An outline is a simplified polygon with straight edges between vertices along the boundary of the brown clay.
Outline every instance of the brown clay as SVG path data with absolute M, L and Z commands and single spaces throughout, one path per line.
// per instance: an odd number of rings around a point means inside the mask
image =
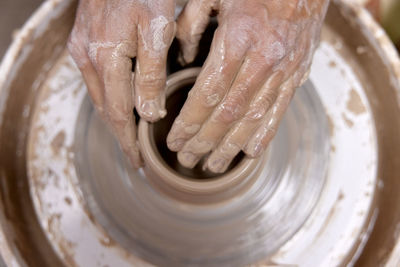
M 40 23 L 30 24 L 22 30 L 7 59 L 14 63 L 8 67 L 0 68 L 0 171 L 1 182 L 0 193 L 0 234 L 1 238 L 0 250 L 7 263 L 12 264 L 35 266 L 63 266 L 76 264 L 79 260 L 76 250 L 80 243 L 71 244 L 65 241 L 72 238 L 65 234 L 56 225 L 63 222 L 70 226 L 73 222 L 63 215 L 49 214 L 50 230 L 42 226 L 42 212 L 49 209 L 48 204 L 65 204 L 65 211 L 71 211 L 77 215 L 77 207 L 83 206 L 84 200 L 74 195 L 60 195 L 60 203 L 53 198 L 45 204 L 37 193 L 48 188 L 55 181 L 68 182 L 72 175 L 76 163 L 69 158 L 69 168 L 65 169 L 64 175 L 55 178 L 54 173 L 45 173 L 54 180 L 45 180 L 35 176 L 27 167 L 32 155 L 26 154 L 28 141 L 41 133 L 40 129 L 31 132 L 33 113 L 39 113 L 41 108 L 37 95 L 46 90 L 43 86 L 50 70 L 54 71 L 57 62 L 65 47 L 68 34 L 72 26 L 76 1 L 48 1 L 46 14 L 41 19 Z M 359 266 L 397 266 L 399 261 L 397 250 L 399 246 L 398 225 L 400 221 L 400 182 L 398 178 L 400 173 L 400 127 L 399 82 L 400 71 L 397 55 L 387 48 L 390 44 L 377 26 L 365 18 L 365 13 L 355 8 L 351 8 L 339 1 L 333 1 L 327 16 L 323 40 L 331 44 L 339 43 L 341 48 L 340 53 L 356 73 L 362 84 L 368 98 L 367 112 L 357 114 L 357 118 L 368 112 L 372 113 L 377 136 L 378 158 L 377 184 L 372 184 L 374 197 L 373 210 L 367 211 L 368 223 L 360 226 L 362 231 L 360 237 L 370 234 L 365 243 L 361 238 L 341 259 L 341 264 L 345 265 L 354 261 Z M 178 180 L 161 179 L 156 169 L 153 181 L 161 181 L 161 190 L 176 200 L 185 200 L 188 195 L 185 190 L 194 188 L 197 195 L 196 203 L 204 203 L 205 197 L 210 191 L 208 184 L 217 183 L 218 178 L 210 178 L 204 181 L 190 180 L 178 175 Z M 112 248 L 108 247 L 110 239 L 98 238 L 100 246 L 110 253 L 116 251 L 117 258 L 129 263 L 145 265 L 142 261 L 121 248 L 117 242 Z M 90 224 L 95 229 L 100 229 L 96 234 L 108 235 L 90 209 L 85 211 L 90 220 L 78 220 L 78 227 L 85 227 Z M 54 139 L 54 152 L 58 154 L 65 149 L 72 153 L 71 147 L 65 148 L 67 138 L 62 142 L 62 137 L 49 140 L 49 150 L 52 151 L 50 142 Z M 335 215 L 341 205 L 350 195 L 339 193 L 335 207 Z M 336 136 L 339 130 L 336 126 L 337 121 L 332 120 L 331 135 Z M 236 228 L 224 228 L 215 234 L 225 232 L 229 236 Z M 210 201 L 214 202 L 229 199 L 229 194 Z M 340 150 L 340 143 L 330 147 L 336 151 Z M 54 241 L 51 236 L 63 237 L 66 239 Z M 227 183 L 217 185 L 220 189 L 229 187 Z M 354 157 L 348 164 L 352 165 L 358 158 Z M 141 134 L 150 134 L 148 129 Z M 146 224 L 157 223 L 147 220 Z M 156 152 L 154 145 L 150 151 Z M 237 168 L 243 173 L 245 169 Z M 363 110 L 357 107 L 356 112 Z M 355 115 L 351 111 L 348 115 Z
M 245 189 L 248 184 L 253 182 L 256 177 L 256 173 L 257 160 L 240 157 L 233 163 L 230 169 L 225 174 L 217 175 L 213 174 L 199 166 L 194 169 L 188 169 L 180 165 L 176 159 L 176 153 L 170 152 L 166 146 L 166 136 L 174 118 L 182 105 L 188 92 L 196 79 L 201 68 L 190 68 L 173 74 L 168 78 L 166 91 L 168 116 L 164 119 L 158 122 L 153 125 L 143 120 L 140 121 L 138 132 L 140 148 L 146 165 L 144 170 L 148 178 L 164 192 L 175 198 L 182 199 L 186 201 L 198 203 L 211 203 L 217 201 L 227 200 L 227 198 L 237 195 L 237 191 Z

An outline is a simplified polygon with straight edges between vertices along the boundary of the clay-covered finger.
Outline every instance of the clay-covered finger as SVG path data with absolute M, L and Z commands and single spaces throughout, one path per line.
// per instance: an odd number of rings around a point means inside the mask
M 103 110 L 104 105 L 103 85 L 99 77 L 97 72 L 91 63 L 92 62 L 86 61 L 88 62 L 83 65 L 78 65 L 83 77 L 88 91 L 91 98 L 93 104 L 97 111 L 101 114 L 103 114 L 104 110 L 104 108 Z
M 307 45 L 307 39 L 304 37 L 299 40 L 298 47 L 291 51 L 289 53 L 280 63 L 275 69 L 279 70 L 284 73 L 280 82 L 285 81 L 280 87 L 279 91 L 279 95 L 276 99 L 276 103 L 274 103 L 271 110 L 267 114 L 263 120 L 263 124 L 258 129 L 254 135 L 250 139 L 244 149 L 244 152 L 251 157 L 258 157 L 266 148 L 278 130 L 279 124 L 288 106 L 296 88 L 302 85 L 308 77 L 309 69 L 311 62 L 305 62 L 305 57 L 308 57 L 307 53 L 302 52 Z M 261 97 L 258 103 L 256 102 L 252 103 L 256 106 L 262 106 L 263 99 Z
M 243 151 L 250 157 L 259 157 L 266 148 L 278 130 L 279 124 L 283 117 L 288 107 L 293 96 L 296 85 L 294 81 L 293 77 L 291 77 L 282 85 L 279 94 L 275 103 L 262 123 L 253 136 L 251 137 Z
M 274 105 L 279 93 L 279 87 L 281 87 L 283 81 L 287 80 L 290 77 L 295 75 L 297 76 L 299 71 L 296 71 L 301 63 L 303 58 L 303 54 L 296 51 L 291 51 L 278 64 L 274 66 L 272 73 L 261 89 L 254 98 L 242 120 L 234 125 L 234 126 L 208 158 L 205 164 L 206 168 L 215 173 L 221 173 L 227 170 L 230 163 L 234 158 L 246 145 L 250 138 L 266 118 L 266 116 L 271 116 L 270 108 Z M 298 48 L 302 48 L 304 43 L 302 43 Z
M 95 107 L 97 108 L 98 112 L 103 113 L 104 99 L 101 81 L 100 80 L 97 74 L 97 73 L 91 64 L 90 64 L 82 68 L 81 69 L 82 75 L 84 79 L 90 96 Z
M 142 164 L 140 155 L 136 140 L 136 129 L 133 112 L 134 103 L 131 96 L 133 88 L 133 78 L 131 58 L 134 52 L 129 44 L 125 44 L 118 47 L 99 51 L 98 59 L 98 63 L 102 66 L 100 75 L 103 79 L 104 89 L 104 115 L 103 119 L 107 121 L 120 144 L 122 149 L 129 159 L 134 168 L 139 168 Z
M 225 172 L 231 162 L 244 147 L 252 135 L 260 125 L 277 98 L 278 93 L 278 89 L 282 81 L 284 75 L 281 71 L 277 71 L 270 76 L 268 80 L 257 94 L 250 105 L 248 110 L 242 119 L 237 123 L 234 126 L 223 139 L 207 159 L 205 166 L 206 168 L 215 173 L 221 173 Z
M 241 66 L 247 47 L 243 47 L 234 49 L 229 49 L 227 41 L 224 37 L 223 28 L 217 30 L 211 48 L 210 53 L 201 72 L 198 77 L 179 115 L 176 119 L 167 137 L 167 143 L 170 150 L 175 151 L 181 150 L 186 141 L 193 137 L 200 129 L 202 124 L 206 121 L 212 112 L 225 96 L 231 85 Z
M 262 86 L 266 79 L 267 73 L 271 66 L 266 64 L 260 57 L 249 56 L 244 62 L 233 83 L 231 88 L 223 100 L 213 112 L 209 119 L 206 121 L 198 133 L 184 145 L 183 149 L 178 154 L 178 159 L 182 165 L 190 168 L 194 167 L 201 158 L 205 154 L 213 150 L 223 137 L 227 134 L 234 123 L 242 119 L 248 108 L 252 99 L 256 93 Z
M 175 23 L 173 19 L 173 13 L 168 17 L 162 15 L 154 16 L 152 19 L 143 21 L 138 25 L 138 42 L 137 57 L 135 71 L 135 106 L 140 116 L 146 120 L 152 122 L 156 121 L 166 115 L 165 104 L 166 67 L 168 50 L 175 35 Z
M 177 37 L 180 42 L 182 51 L 182 55 L 181 60 L 183 64 L 187 63 L 191 63 L 194 59 L 198 51 L 198 47 L 201 37 L 207 26 L 209 22 L 211 12 L 217 1 L 215 0 L 190 0 L 186 5 L 177 20 Z
M 75 30 L 71 34 L 68 41 L 68 49 L 70 54 L 74 60 L 82 75 L 93 103 L 97 109 L 101 114 L 103 107 L 104 103 L 103 90 L 103 85 L 96 70 L 93 65 L 90 58 L 87 50 L 84 45 L 82 36 Z

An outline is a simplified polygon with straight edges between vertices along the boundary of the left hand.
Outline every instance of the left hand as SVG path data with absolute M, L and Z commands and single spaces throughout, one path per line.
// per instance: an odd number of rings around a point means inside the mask
M 191 63 L 197 53 L 198 43 L 209 21 L 209 15 L 215 10 L 218 14 L 218 27 L 214 35 L 210 53 L 184 106 L 175 121 L 167 139 L 168 147 L 173 151 L 178 151 L 178 158 L 181 164 L 192 169 L 203 156 L 212 151 L 205 164 L 206 168 L 216 173 L 224 172 L 234 157 L 242 150 L 250 157 L 257 157 L 264 151 L 274 135 L 295 91 L 307 78 L 313 54 L 318 43 L 320 30 L 329 0 L 289 0 L 285 1 L 269 0 L 189 0 L 177 22 L 177 35 L 183 50 L 183 61 Z
M 75 22 L 68 44 L 69 51 L 81 71 L 93 103 L 99 115 L 107 124 L 117 139 L 122 149 L 134 168 L 140 168 L 143 164 L 136 138 L 136 127 L 133 109 L 135 107 L 142 119 L 153 122 L 165 116 L 166 112 L 164 108 L 165 100 L 166 67 L 168 50 L 175 34 L 175 23 L 174 18 L 175 0 L 80 0 Z M 132 71 L 132 58 L 137 58 L 134 75 Z

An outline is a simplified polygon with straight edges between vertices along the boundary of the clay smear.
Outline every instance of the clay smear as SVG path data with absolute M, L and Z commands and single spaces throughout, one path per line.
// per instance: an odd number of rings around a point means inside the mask
M 347 106 L 348 110 L 356 115 L 359 115 L 366 112 L 366 108 L 364 104 L 363 104 L 360 96 L 353 88 L 350 92 L 349 101 L 348 99 Z

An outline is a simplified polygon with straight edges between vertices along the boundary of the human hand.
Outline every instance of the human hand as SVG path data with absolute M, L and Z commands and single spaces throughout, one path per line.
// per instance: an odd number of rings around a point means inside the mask
M 165 116 L 165 97 L 164 93 L 166 78 L 166 62 L 168 50 L 175 34 L 175 23 L 174 19 L 175 5 L 175 0 L 99 0 L 95 1 L 87 0 L 80 0 L 75 23 L 68 44 L 70 53 L 81 71 L 94 105 L 103 120 L 107 122 L 120 143 L 121 147 L 134 167 L 139 168 L 142 163 L 136 140 L 136 128 L 133 111 L 135 105 L 140 117 L 152 122 Z M 132 60 L 137 57 L 134 75 L 132 71 Z
M 211 152 L 204 166 L 215 173 L 224 172 L 234 157 L 242 150 L 250 157 L 257 157 L 264 151 L 276 132 L 279 124 L 288 106 L 296 88 L 306 80 L 314 51 L 319 40 L 320 29 L 328 4 L 328 0 L 289 0 L 285 1 L 273 0 L 190 0 L 179 17 L 177 23 L 177 37 L 181 43 L 184 62 L 192 62 L 197 52 L 199 40 L 209 21 L 209 17 L 212 12 L 217 12 L 218 26 L 214 36 L 209 55 L 185 104 L 171 129 L 167 139 L 168 147 L 173 151 L 178 151 L 178 158 L 181 164 L 189 168 L 194 167 L 203 156 Z

